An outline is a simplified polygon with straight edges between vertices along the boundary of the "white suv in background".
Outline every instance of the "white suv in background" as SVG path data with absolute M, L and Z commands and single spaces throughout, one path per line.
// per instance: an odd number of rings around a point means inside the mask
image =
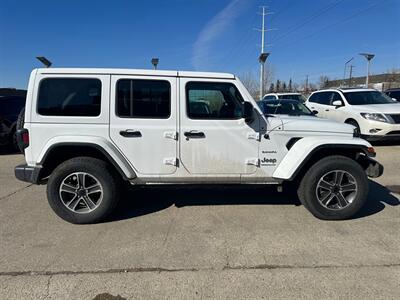
M 292 93 L 288 92 L 290 93 L 269 93 L 264 96 L 262 100 L 268 100 L 285 99 L 289 99 L 296 100 L 301 102 L 305 102 L 306 99 L 299 93 Z
M 371 141 L 383 140 L 400 139 L 400 103 L 395 101 L 377 90 L 371 89 L 350 88 L 346 89 L 328 89 L 317 91 L 311 94 L 306 103 L 307 107 L 316 113 L 318 117 L 329 119 L 350 124 L 356 127 L 356 130 L 365 138 Z

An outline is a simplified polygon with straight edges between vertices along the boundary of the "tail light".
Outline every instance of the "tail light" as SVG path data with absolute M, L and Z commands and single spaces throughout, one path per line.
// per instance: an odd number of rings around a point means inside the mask
M 19 148 L 21 151 L 22 153 L 29 145 L 29 130 L 24 128 L 17 131 L 17 140 Z

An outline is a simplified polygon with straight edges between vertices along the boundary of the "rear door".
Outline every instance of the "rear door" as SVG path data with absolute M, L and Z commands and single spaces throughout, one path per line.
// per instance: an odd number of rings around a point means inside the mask
M 127 158 L 138 173 L 146 175 L 160 175 L 171 174 L 176 171 L 177 157 L 177 77 L 160 77 L 154 78 L 143 76 L 111 76 L 110 138 Z
M 234 81 L 214 79 L 180 78 L 180 125 L 180 153 L 182 165 L 192 174 L 208 176 L 225 176 L 231 178 L 240 178 L 240 174 L 250 174 L 256 171 L 259 160 L 258 148 L 259 148 L 257 119 L 251 124 L 246 123 L 242 117 L 242 96 Z

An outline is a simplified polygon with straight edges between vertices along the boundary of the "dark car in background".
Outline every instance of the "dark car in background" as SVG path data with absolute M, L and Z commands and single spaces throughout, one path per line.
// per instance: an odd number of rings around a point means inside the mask
M 395 88 L 393 89 L 389 89 L 384 92 L 385 94 L 393 99 L 395 99 L 395 100 L 400 102 L 400 88 Z
M 12 150 L 18 150 L 16 138 L 16 132 L 18 125 L 18 119 L 25 106 L 25 102 L 26 98 L 23 96 L 0 96 L 0 146 L 2 148 L 11 146 Z M 21 116 L 20 123 L 22 123 Z
M 258 102 L 258 104 L 263 113 L 272 115 L 277 114 L 283 115 L 298 116 L 315 116 L 315 113 L 313 112 L 302 103 L 297 100 L 289 99 L 280 99 L 278 100 L 262 100 Z

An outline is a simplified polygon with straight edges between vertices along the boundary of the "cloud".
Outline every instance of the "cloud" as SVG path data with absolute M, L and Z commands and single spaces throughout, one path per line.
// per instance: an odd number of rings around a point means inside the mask
M 193 46 L 192 63 L 193 67 L 197 70 L 202 69 L 206 66 L 209 59 L 213 44 L 233 23 L 240 14 L 243 9 L 243 6 L 245 2 L 244 0 L 232 0 L 229 4 L 209 21 L 202 30 L 199 35 Z

